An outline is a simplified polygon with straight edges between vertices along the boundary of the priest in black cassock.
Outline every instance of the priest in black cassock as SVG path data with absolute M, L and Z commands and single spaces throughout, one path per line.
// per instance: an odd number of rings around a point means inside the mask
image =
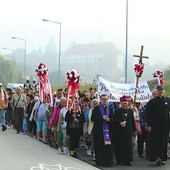
M 112 162 L 112 158 L 113 154 L 111 142 L 112 137 L 111 136 L 112 132 L 113 118 L 113 114 L 112 109 L 109 108 L 108 103 L 108 97 L 106 94 L 102 94 L 100 97 L 100 102 L 99 106 L 94 107 L 92 114 L 91 120 L 94 122 L 93 130 L 94 148 L 96 161 L 96 165 L 106 167 L 112 166 L 110 165 L 114 162 Z
M 128 108 L 128 100 L 127 96 L 123 96 L 120 98 L 121 106 L 121 107 L 115 111 L 114 118 L 114 124 L 115 128 L 114 132 L 115 132 L 114 136 L 115 150 L 116 161 L 118 165 L 121 165 L 130 166 L 133 158 L 132 142 L 132 138 L 133 132 L 134 134 L 136 130 L 133 112 L 134 111 L 130 108 Z
M 170 109 L 170 99 L 167 97 L 163 96 L 164 94 L 164 90 L 163 86 L 159 86 L 161 85 L 157 86 L 157 90 L 158 92 L 156 97 L 148 102 L 146 112 L 146 120 L 148 128 L 151 133 L 151 148 L 150 150 L 149 161 L 154 162 L 155 160 L 157 165 L 162 165 L 166 163 L 167 157 L 167 147 L 169 130 L 170 120 L 170 115 L 169 117 Z

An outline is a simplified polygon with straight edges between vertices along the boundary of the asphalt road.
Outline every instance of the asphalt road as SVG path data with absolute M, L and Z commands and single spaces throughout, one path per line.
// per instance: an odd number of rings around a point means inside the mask
M 115 163 L 110 167 L 98 167 L 102 170 L 114 170 L 112 169 L 121 170 L 150 170 L 154 169 L 159 170 L 170 170 L 170 158 L 165 165 L 161 165 L 160 167 L 156 166 L 156 163 L 149 162 L 149 161 L 144 158 L 139 158 L 137 152 L 137 151 L 135 148 L 134 155 L 134 160 L 132 162 L 132 166 L 120 166 Z M 86 151 L 85 149 L 80 149 L 78 150 L 79 158 L 85 162 L 86 162 L 94 166 L 95 166 L 95 162 L 92 160 L 92 156 L 87 156 Z
M 148 162 L 145 158 L 138 158 L 136 150 L 134 156 L 134 161 L 132 162 L 132 166 L 128 167 L 123 166 L 119 166 L 115 164 L 111 167 L 106 168 L 104 167 L 95 167 L 95 162 L 93 161 L 91 156 L 87 156 L 85 149 L 78 149 L 78 155 L 80 160 L 73 158 L 68 155 L 63 155 L 58 153 L 56 149 L 50 147 L 32 138 L 27 135 L 21 134 L 16 134 L 16 131 L 13 129 L 8 129 L 4 132 L 0 131 L 0 170 L 98 170 L 96 169 L 109 170 L 113 169 L 120 170 L 149 170 L 153 169 L 160 170 L 170 170 L 170 160 L 168 160 L 166 165 L 161 165 L 163 166 L 158 167 L 153 163 Z

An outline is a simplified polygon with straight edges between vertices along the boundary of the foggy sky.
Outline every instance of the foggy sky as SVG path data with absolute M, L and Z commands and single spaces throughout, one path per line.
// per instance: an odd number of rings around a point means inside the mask
M 7 0 L 1 1 L 0 20 L 0 54 L 8 54 L 10 51 L 3 50 L 3 47 L 14 49 L 20 48 L 24 48 L 24 42 L 17 40 L 12 40 L 11 36 L 23 38 L 27 40 L 27 52 L 40 48 L 44 50 L 51 36 L 53 38 L 58 50 L 59 32 L 59 25 L 52 23 L 42 21 L 43 18 L 63 23 L 62 24 L 62 51 L 68 49 L 70 45 L 74 40 L 77 43 L 106 42 L 111 42 L 122 51 L 125 52 L 125 32 L 126 0 L 35 0 Z M 144 45 L 144 55 L 149 56 L 149 63 L 162 62 L 169 65 L 168 60 L 170 54 L 169 46 L 170 32 L 170 25 L 168 17 L 170 14 L 169 8 L 170 4 L 169 0 L 129 0 L 129 7 L 128 50 L 128 54 L 140 54 L 140 45 Z

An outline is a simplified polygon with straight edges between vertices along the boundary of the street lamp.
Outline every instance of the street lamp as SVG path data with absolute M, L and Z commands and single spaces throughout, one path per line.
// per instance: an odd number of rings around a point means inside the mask
M 16 39 L 21 40 L 25 42 L 25 46 L 24 59 L 24 79 L 26 76 L 26 39 L 15 37 L 11 37 L 12 39 Z
M 15 61 L 14 54 L 14 53 L 15 50 L 8 48 L 4 48 L 6 47 L 2 48 L 5 50 L 12 51 L 13 53 L 13 61 Z
M 58 66 L 58 84 L 60 84 L 60 71 L 61 67 L 60 69 L 61 61 L 60 62 L 61 58 L 61 23 L 59 22 L 54 21 L 45 19 L 42 19 L 42 21 L 47 22 L 49 22 L 57 24 L 60 26 L 59 37 L 59 53 Z
M 4 48 L 6 47 L 2 48 L 5 50 L 12 51 L 13 53 L 13 60 L 15 63 L 14 54 L 14 53 L 15 50 L 8 48 Z M 13 76 L 12 81 L 13 84 L 14 82 L 14 72 L 12 72 Z
M 128 58 L 128 0 L 126 0 L 126 36 L 125 49 L 125 83 L 127 83 L 127 72 Z

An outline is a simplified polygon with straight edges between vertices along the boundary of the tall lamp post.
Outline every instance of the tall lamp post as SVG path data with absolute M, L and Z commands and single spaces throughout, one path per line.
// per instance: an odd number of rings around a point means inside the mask
M 126 0 L 126 37 L 125 50 L 125 83 L 127 83 L 127 67 L 128 63 L 127 65 L 128 61 L 128 0 Z
M 24 41 L 25 45 L 24 59 L 24 78 L 26 78 L 26 39 L 15 37 L 10 37 L 13 39 L 17 39 L 23 41 Z
M 2 48 L 5 50 L 12 51 L 13 53 L 13 60 L 15 63 L 14 53 L 15 50 L 8 48 L 4 48 L 6 47 Z
M 2 49 L 6 50 L 14 52 L 13 53 L 13 62 L 15 62 L 14 53 L 15 50 L 8 48 L 3 47 L 5 48 Z M 13 76 L 12 77 L 12 83 L 14 83 L 14 72 L 12 72 Z
M 60 77 L 61 63 L 61 23 L 59 22 L 54 21 L 45 19 L 42 19 L 42 21 L 47 22 L 49 22 L 57 24 L 60 26 L 59 37 L 59 52 L 58 65 L 58 83 L 60 86 Z

